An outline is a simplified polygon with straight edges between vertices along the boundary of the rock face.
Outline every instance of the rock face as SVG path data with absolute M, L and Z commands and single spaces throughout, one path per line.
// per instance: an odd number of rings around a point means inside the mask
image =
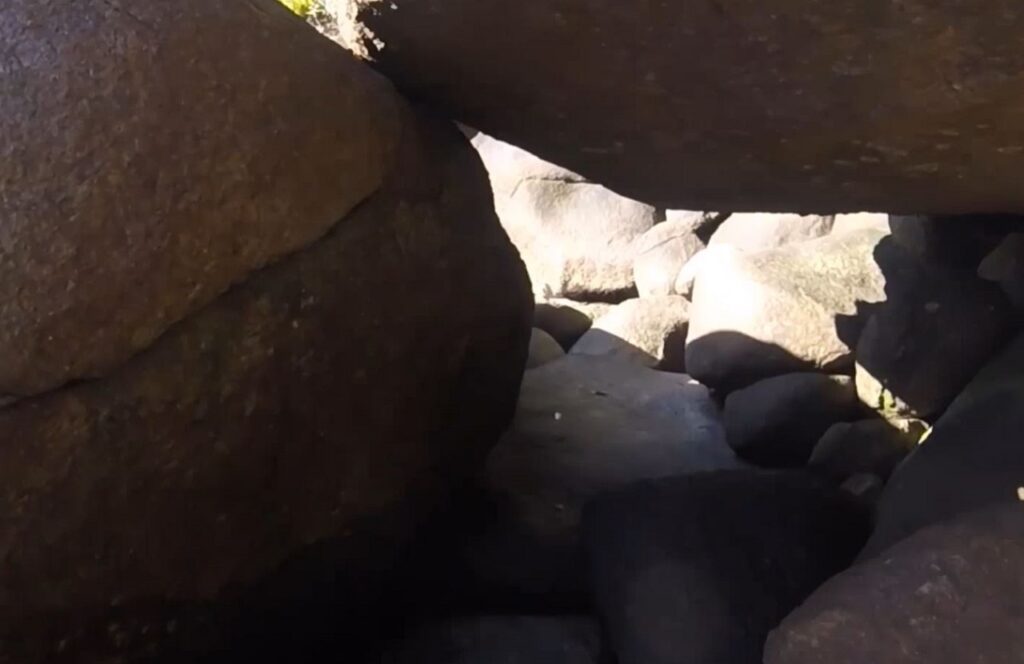
M 856 381 L 858 395 L 864 403 L 889 417 L 909 417 L 926 418 L 940 413 L 1004 342 L 1011 329 L 1011 315 L 1008 304 L 999 289 L 978 279 L 974 275 L 928 269 L 909 284 L 897 284 L 889 289 L 889 297 L 870 317 L 856 346 Z
M 609 660 L 602 644 L 600 627 L 593 618 L 569 616 L 486 616 L 477 618 L 463 618 L 422 626 L 406 637 L 401 644 L 381 658 L 381 664 L 607 664 Z
M 166 332 L 156 343 L 101 379 L 79 383 L 0 409 L 0 434 L 8 443 L 0 452 L 0 508 L 5 525 L 0 535 L 0 612 L 86 611 L 145 600 L 216 601 L 272 572 L 293 555 L 344 534 L 363 520 L 386 522 L 393 513 L 431 509 L 452 479 L 466 476 L 511 417 L 526 355 L 531 304 L 526 273 L 493 214 L 485 174 L 465 140 L 451 126 L 418 121 L 405 111 L 396 163 L 380 190 L 340 221 L 321 241 L 260 270 Z M 387 532 L 382 541 L 397 547 L 409 532 Z M 361 559 L 339 559 L 340 569 L 360 569 Z M 280 19 L 268 7 L 267 31 Z
M 855 567 L 826 583 L 772 634 L 765 650 L 764 664 L 865 664 L 934 664 L 939 662 L 1009 664 L 1024 661 L 1024 617 L 1019 606 L 1024 593 L 1024 508 L 1017 503 L 969 515 L 923 531 L 887 551 L 884 557 Z
M 1007 235 L 1004 239 L 981 263 L 978 268 L 978 274 L 982 278 L 999 284 L 1001 288 L 1018 313 L 1024 308 L 1024 233 L 1017 232 Z
M 685 218 L 669 220 L 655 226 L 638 239 L 634 267 L 634 279 L 638 294 L 642 297 L 664 296 L 676 294 L 675 285 L 678 273 L 691 258 L 705 247 L 705 242 L 697 235 L 693 218 Z
M 834 423 L 855 418 L 858 413 L 857 395 L 852 379 L 847 376 L 835 376 L 813 373 L 797 373 L 770 378 L 729 394 L 725 402 L 724 413 L 728 442 L 741 457 L 764 466 L 780 467 L 805 465 L 819 438 Z
M 920 420 L 890 420 L 876 418 L 851 422 L 840 422 L 829 428 L 815 446 L 808 463 L 811 468 L 840 481 L 856 474 L 872 474 L 884 480 L 888 478 L 897 465 L 913 450 L 927 431 L 927 424 Z
M 686 353 L 686 368 L 696 379 L 714 387 L 743 385 L 762 378 L 811 368 L 831 372 L 852 368 L 852 352 L 864 320 L 864 304 L 885 300 L 886 270 L 879 263 L 889 262 L 875 256 L 884 235 L 871 229 L 804 242 L 754 254 L 719 247 L 703 261 L 695 283 Z
M 987 366 L 964 390 L 935 424 L 931 433 L 893 474 L 879 505 L 876 528 L 861 557 L 870 558 L 923 527 L 949 519 L 960 513 L 999 503 L 1020 504 L 1019 492 L 1024 474 L 1024 457 L 1021 453 L 1020 433 L 1024 426 L 1024 338 L 1019 337 L 1003 352 L 991 360 Z
M 13 0 L 0 7 L 0 42 L 17 45 L 18 53 L 0 79 L 0 191 L 0 394 L 15 397 L 42 392 L 74 380 L 101 376 L 149 345 L 174 323 L 195 312 L 250 273 L 316 240 L 379 187 L 391 164 L 402 125 L 398 98 L 384 81 L 316 35 L 272 0 L 258 0 L 245 4 L 200 1 L 134 3 L 130 12 L 103 0 L 68 3 Z M 313 96 L 317 104 L 295 102 Z
M 531 333 L 527 363 L 527 369 L 538 367 L 556 360 L 564 356 L 565 352 L 554 338 L 539 328 L 533 328 Z
M 513 596 L 583 595 L 583 580 L 578 542 L 578 525 L 583 504 L 593 496 L 635 480 L 736 467 L 735 456 L 728 446 L 717 410 L 706 389 L 682 375 L 657 372 L 613 358 L 570 355 L 563 359 L 526 373 L 514 424 L 489 456 L 483 482 L 491 501 L 498 505 L 498 514 L 487 516 L 467 554 L 479 584 Z
M 538 296 L 604 300 L 621 299 L 634 290 L 633 263 L 636 254 L 635 241 L 665 216 L 650 205 L 628 199 L 557 166 L 543 161 L 524 151 L 479 133 L 473 142 L 490 174 L 495 197 L 495 206 L 504 227 L 522 255 Z
M 590 329 L 594 320 L 608 312 L 614 306 L 606 303 L 586 303 L 560 298 L 539 301 L 535 307 L 534 326 L 545 331 L 557 340 L 567 352 L 585 332 Z
M 710 238 L 709 246 L 728 245 L 744 251 L 753 252 L 776 248 L 789 244 L 815 239 L 831 233 L 835 219 L 833 216 L 759 213 L 742 213 L 730 215 Z
M 859 4 L 793 0 L 723 4 L 693 0 L 652 4 L 641 11 L 617 1 L 554 0 L 508 12 L 500 2 L 473 0 L 351 0 L 372 57 L 402 88 L 425 98 L 463 120 L 635 198 L 688 209 L 797 212 L 882 210 L 963 212 L 1024 210 L 1024 196 L 1016 176 L 1024 166 L 1022 127 L 1017 117 L 1024 108 L 1024 55 L 1014 41 L 1024 25 L 1024 8 L 1011 0 L 998 0 L 986 13 L 954 0 L 866 8 Z
M 620 664 L 759 664 L 763 645 L 768 632 L 822 582 L 848 564 L 868 533 L 867 513 L 844 494 L 802 475 L 733 471 L 643 482 L 597 499 L 588 507 L 585 517 L 585 535 L 596 602 Z
M 682 373 L 685 369 L 685 352 L 689 315 L 689 302 L 683 297 L 670 295 L 628 300 L 614 307 L 596 321 L 572 348 L 571 353 L 579 355 L 609 355 L 632 361 L 651 368 Z

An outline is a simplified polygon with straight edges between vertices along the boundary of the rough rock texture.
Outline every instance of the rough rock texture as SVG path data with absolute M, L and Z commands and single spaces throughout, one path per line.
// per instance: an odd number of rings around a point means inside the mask
M 686 356 L 687 370 L 701 382 L 714 387 L 744 385 L 760 378 L 814 368 L 835 373 L 852 367 L 852 353 L 865 317 L 865 305 L 886 299 L 887 260 L 876 256 L 883 235 L 871 229 L 813 240 L 753 254 L 718 247 L 703 261 L 694 288 Z
M 421 626 L 380 659 L 380 664 L 606 664 L 609 660 L 602 643 L 600 627 L 595 619 L 579 616 L 486 616 L 455 619 Z
M 847 376 L 837 376 L 814 373 L 796 373 L 770 378 L 729 394 L 725 401 L 724 416 L 729 445 L 743 458 L 764 466 L 800 466 L 806 463 L 815 445 L 825 431 L 834 423 L 854 418 L 858 415 L 857 395 L 852 379 Z
M 800 473 L 781 474 L 738 471 L 704 474 L 642 482 L 594 500 L 585 512 L 584 530 L 595 600 L 620 664 L 760 664 L 763 644 L 768 632 L 822 582 L 848 565 L 869 531 L 867 513 L 853 499 Z
M 1024 507 L 1018 503 L 964 516 L 923 531 L 887 551 L 883 557 L 854 567 L 825 584 L 770 635 L 765 651 L 764 664 L 971 664 L 1015 664 L 1024 660 L 1024 612 L 1020 611 L 1024 590 Z
M 726 441 L 719 414 L 706 389 L 684 375 L 663 373 L 611 358 L 570 355 L 563 359 L 526 373 L 514 424 L 490 455 L 483 480 L 484 488 L 499 511 L 485 518 L 474 541 L 470 541 L 467 554 L 479 586 L 493 588 L 499 593 L 534 597 L 583 595 L 583 578 L 578 549 L 578 527 L 582 505 L 594 495 L 635 480 L 734 467 L 738 464 Z M 540 606 L 551 606 L 547 599 Z
M 914 449 L 929 428 L 926 422 L 913 419 L 890 420 L 876 418 L 851 422 L 843 422 L 835 424 L 827 430 L 815 446 L 808 463 L 812 469 L 840 481 L 856 474 L 873 474 L 885 480 L 902 460 Z
M 485 174 L 463 138 L 448 124 L 418 123 L 409 114 L 397 163 L 382 189 L 348 215 L 319 242 L 256 273 L 168 331 L 154 345 L 102 379 L 77 384 L 0 409 L 1 477 L 0 612 L 88 611 L 145 600 L 194 601 L 219 600 L 272 571 L 294 554 L 347 533 L 363 520 L 385 523 L 394 512 L 429 510 L 452 480 L 470 473 L 511 418 L 526 354 L 531 304 L 525 271 L 493 214 Z M 376 545 L 386 554 L 409 532 L 386 532 Z M 362 562 L 343 558 L 332 562 L 344 571 L 356 570 Z M 366 597 L 340 594 L 358 607 Z
M 147 346 L 175 322 L 204 306 L 248 273 L 313 242 L 382 184 L 401 131 L 400 102 L 387 83 L 312 31 L 273 0 L 228 3 L 193 0 L 131 3 L 130 9 L 106 0 L 72 2 L 13 0 L 0 6 L 0 42 L 13 48 L 0 67 L 0 317 L 0 395 L 32 395 L 77 379 L 104 375 Z
M 636 254 L 635 241 L 664 217 L 664 213 L 649 205 L 628 199 L 515 147 L 478 133 L 473 141 L 490 175 L 495 197 L 495 207 L 503 225 L 525 260 L 536 295 L 543 297 L 609 300 L 621 299 L 634 291 L 633 262 Z
M 565 352 L 556 340 L 547 333 L 538 328 L 533 328 L 531 333 L 527 363 L 527 369 L 538 367 L 556 360 L 564 356 Z
M 908 283 L 889 283 L 887 289 L 888 297 L 869 318 L 856 346 L 856 386 L 861 402 L 889 417 L 929 417 L 939 414 L 1005 341 L 1011 330 L 1012 315 L 1006 299 L 996 286 L 983 282 L 972 274 L 933 269 L 922 272 Z
M 871 557 L 923 527 L 951 518 L 957 514 L 995 503 L 1019 503 L 1024 465 L 1020 433 L 1024 428 L 1024 337 L 1020 337 L 993 359 L 964 390 L 935 424 L 931 433 L 893 474 L 879 505 L 876 528 L 861 557 Z
M 777 248 L 789 244 L 815 239 L 830 234 L 835 220 L 835 216 L 761 213 L 740 213 L 734 214 L 725 220 L 710 238 L 709 246 L 729 245 L 741 250 L 751 252 Z
M 608 312 L 613 305 L 606 303 L 588 303 L 559 298 L 554 298 L 537 302 L 535 307 L 534 326 L 545 331 L 557 340 L 565 350 L 569 350 L 576 342 L 592 325 L 593 321 Z
M 584 355 L 610 355 L 664 371 L 685 372 L 685 350 L 689 316 L 689 303 L 684 297 L 668 295 L 628 300 L 614 307 L 596 321 L 571 349 L 571 354 Z
M 669 220 L 655 226 L 637 240 L 636 255 L 634 266 L 634 279 L 638 294 L 642 297 L 663 296 L 675 294 L 676 278 L 680 271 L 694 255 L 704 249 L 705 243 L 698 235 L 692 217 L 673 220 Z
M 377 65 L 408 91 L 424 97 L 463 120 L 635 198 L 679 208 L 785 212 L 918 211 L 1024 211 L 1024 194 L 1017 176 L 1024 167 L 1024 53 L 1016 43 L 1024 23 L 1024 7 L 1014 0 L 996 0 L 983 6 L 956 0 L 872 3 L 777 0 L 773 2 L 683 0 L 637 6 L 617 0 L 555 0 L 520 6 L 515 12 L 496 0 L 354 0 Z

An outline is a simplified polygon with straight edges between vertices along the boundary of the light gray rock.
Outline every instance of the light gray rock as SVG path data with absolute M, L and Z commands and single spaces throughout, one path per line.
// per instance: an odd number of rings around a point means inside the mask
M 589 303 L 560 298 L 544 299 L 536 303 L 534 313 L 534 326 L 545 331 L 557 340 L 564 350 L 568 351 L 575 343 L 592 325 L 594 320 L 608 312 L 614 305 L 606 303 Z
M 694 255 L 704 249 L 705 243 L 696 233 L 697 229 L 692 218 L 683 218 L 676 220 L 669 220 L 655 226 L 638 239 L 634 267 L 634 278 L 637 290 L 641 297 L 662 296 L 676 294 L 677 277 L 680 271 Z
M 556 340 L 546 332 L 538 328 L 533 328 L 531 334 L 526 369 L 532 369 L 556 360 L 564 356 L 565 352 Z
M 666 295 L 662 296 L 627 300 L 611 309 L 594 323 L 590 330 L 583 335 L 570 352 L 579 355 L 604 355 L 613 356 L 665 371 L 681 372 L 685 371 L 685 348 L 689 317 L 689 302 L 681 296 Z
M 796 373 L 769 378 L 732 393 L 726 398 L 724 412 L 728 442 L 741 457 L 765 466 L 799 466 L 805 464 L 821 435 L 834 423 L 857 417 L 858 405 L 855 388 L 851 377 L 809 373 Z
M 584 502 L 597 494 L 639 479 L 677 475 L 739 466 L 734 454 L 727 444 L 720 416 L 707 390 L 684 375 L 658 372 L 613 358 L 570 355 L 525 374 L 515 423 L 489 456 L 483 482 L 485 491 L 501 510 L 483 519 L 476 537 L 467 542 L 465 553 L 475 586 L 493 588 L 496 594 L 538 597 L 569 595 L 585 597 L 578 539 L 579 519 Z
M 815 446 L 808 463 L 812 469 L 838 480 L 860 473 L 870 473 L 878 476 L 885 481 L 896 467 L 916 446 L 929 428 L 926 422 L 914 419 L 887 420 L 882 417 L 852 422 L 839 422 L 829 428 Z
M 828 581 L 770 635 L 764 653 L 764 664 L 1016 664 L 1024 660 L 1024 612 L 1020 611 L 1024 590 L 1024 507 L 1018 503 L 969 514 L 922 531 L 885 552 L 884 556 L 856 566 Z
M 754 252 L 777 248 L 790 244 L 823 237 L 832 231 L 835 216 L 764 213 L 734 213 L 722 223 L 710 239 L 709 246 L 729 245 L 746 252 Z
M 883 234 L 874 230 L 864 230 L 795 244 L 750 255 L 728 247 L 718 248 L 703 261 L 695 283 L 686 356 L 688 371 L 701 382 L 718 388 L 748 384 L 760 378 L 809 369 L 837 372 L 853 368 L 853 349 L 864 321 L 864 305 L 886 299 L 886 276 L 875 255 Z
M 873 556 L 923 527 L 949 519 L 960 513 L 999 503 L 1020 504 L 1020 488 L 1024 483 L 1024 448 L 1021 443 L 1021 433 L 1024 429 L 1024 337 L 1019 337 L 989 363 L 970 383 L 936 422 L 931 432 L 892 475 L 879 505 L 875 531 L 861 555 L 862 560 Z
M 577 299 L 621 299 L 634 291 L 633 267 L 637 239 L 664 219 L 664 213 L 651 206 L 624 197 L 515 147 L 479 133 L 472 139 L 490 175 L 495 195 L 495 206 L 502 224 L 521 253 L 533 283 L 535 294 L 541 297 L 565 297 Z
M 839 214 L 835 216 L 831 234 L 840 234 L 869 229 L 876 230 L 887 234 L 891 232 L 890 214 L 878 213 L 860 212 L 862 213 Z

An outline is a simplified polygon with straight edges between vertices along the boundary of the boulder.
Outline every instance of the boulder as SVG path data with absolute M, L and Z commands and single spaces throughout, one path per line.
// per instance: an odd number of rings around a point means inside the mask
M 490 455 L 482 481 L 487 501 L 495 505 L 494 512 L 482 515 L 467 543 L 465 554 L 474 588 L 487 589 L 490 601 L 499 596 L 536 600 L 538 608 L 549 609 L 559 601 L 569 605 L 586 595 L 578 541 L 579 520 L 584 503 L 593 496 L 635 480 L 735 467 L 737 463 L 726 442 L 718 411 L 707 390 L 684 375 L 661 373 L 613 358 L 572 355 L 526 373 L 514 424 Z
M 876 257 L 883 235 L 871 229 L 796 244 L 748 255 L 730 247 L 718 247 L 702 263 L 694 288 L 686 355 L 687 370 L 698 380 L 713 387 L 737 387 L 766 377 L 810 369 L 840 373 L 853 367 L 853 349 L 865 316 L 865 304 L 882 301 L 886 297 L 887 259 Z
M 867 511 L 851 498 L 803 474 L 732 471 L 642 482 L 596 499 L 586 510 L 584 530 L 595 600 L 620 664 L 758 664 L 767 633 L 821 583 L 847 566 L 869 531 Z
M 764 664 L 909 664 L 964 663 L 1011 664 L 1024 660 L 1024 615 L 1020 607 L 1024 591 L 1024 508 L 1018 503 L 971 514 L 927 529 L 888 550 L 884 556 L 852 568 L 826 583 L 772 633 L 766 645 Z
M 928 418 L 939 414 L 1005 341 L 1011 330 L 1012 316 L 1005 298 L 996 286 L 983 282 L 972 274 L 956 271 L 928 269 L 906 283 L 889 284 L 887 301 L 878 306 L 868 320 L 856 346 L 856 386 L 861 401 L 888 417 Z
M 526 356 L 531 302 L 526 273 L 494 216 L 486 176 L 465 140 L 449 124 L 418 120 L 405 110 L 395 164 L 381 188 L 314 244 L 253 273 L 202 309 L 167 330 L 155 343 L 100 379 L 76 383 L 0 409 L 0 434 L 8 443 L 0 451 L 0 509 L 5 525 L 0 535 L 0 660 L 52 662 L 53 650 L 37 657 L 9 650 L 24 643 L 25 621 L 46 633 L 45 649 L 63 648 L 72 661 L 108 661 L 68 650 L 65 616 L 166 602 L 191 608 L 174 620 L 182 629 L 195 607 L 221 603 L 231 610 L 238 594 L 287 569 L 294 559 L 314 558 L 322 573 L 303 587 L 286 586 L 297 607 L 310 600 L 305 590 L 331 587 L 338 615 L 366 615 L 380 591 L 361 575 L 401 550 L 454 482 L 468 478 L 511 419 Z M 141 638 L 166 636 L 161 623 L 140 628 Z M 330 585 L 351 574 L 357 582 L 353 588 Z M 270 5 L 267 31 L 280 19 Z M 270 603 L 284 615 L 283 594 Z M 243 641 L 220 644 L 232 653 Z M 374 535 L 361 538 L 368 521 Z
M 554 361 L 564 356 L 565 352 L 555 339 L 549 334 L 538 328 L 533 328 L 531 333 L 527 363 L 526 368 L 529 369 L 535 368 Z
M 580 355 L 607 355 L 614 356 L 664 371 L 685 372 L 685 348 L 689 317 L 689 301 L 679 296 L 668 295 L 628 300 L 614 307 L 597 320 L 572 348 L 570 353 Z
M 557 340 L 564 350 L 568 351 L 585 332 L 590 329 L 594 320 L 608 312 L 613 305 L 605 303 L 588 303 L 559 298 L 552 298 L 537 302 L 535 307 L 534 326 L 545 331 Z
M 729 245 L 746 252 L 753 252 L 776 248 L 797 242 L 819 238 L 832 232 L 835 216 L 761 213 L 735 213 L 726 219 L 710 238 L 709 246 Z
M 646 4 L 642 10 L 618 0 L 554 0 L 523 5 L 514 12 L 498 0 L 350 0 L 352 33 L 362 33 L 356 45 L 407 92 L 427 100 L 449 114 L 639 200 L 676 208 L 805 213 L 862 211 L 929 212 L 1024 211 L 1024 195 L 1016 175 L 1024 169 L 1024 131 L 1018 116 L 1024 105 L 1024 57 L 1015 41 L 1024 26 L 1024 5 L 1002 0 L 985 12 L 959 0 L 871 5 L 813 0 L 723 3 L 692 0 Z
M 839 214 L 835 216 L 831 233 L 840 234 L 868 229 L 873 229 L 886 234 L 891 233 L 891 224 L 890 215 L 883 213 L 863 213 Z
M 894 241 L 926 263 L 942 267 L 975 271 L 985 256 L 991 252 L 1007 234 L 1020 228 L 1021 217 L 1015 215 L 997 214 L 974 214 L 970 215 L 892 215 L 891 220 L 892 237 Z
M 421 625 L 405 637 L 381 657 L 380 664 L 608 664 L 608 655 L 603 646 L 600 627 L 595 619 L 582 616 L 489 616 L 461 618 Z
M 733 251 L 729 246 L 720 246 L 716 248 L 706 248 L 699 251 L 692 256 L 682 267 L 676 277 L 674 284 L 674 290 L 677 294 L 692 299 L 693 287 L 697 277 L 705 262 L 712 262 L 716 260 L 714 256 L 717 251 Z
M 862 560 L 874 556 L 923 527 L 947 520 L 961 513 L 1000 503 L 1019 504 L 1024 466 L 1024 449 L 1021 444 L 1020 433 L 1024 428 L 1024 337 L 1020 337 L 991 361 L 971 382 L 936 422 L 930 434 L 894 472 L 880 501 L 875 531 L 861 555 Z
M 498 217 L 525 261 L 536 295 L 546 298 L 557 297 L 604 300 L 622 299 L 634 291 L 633 262 L 636 254 L 635 241 L 665 217 L 663 213 L 649 205 L 631 200 L 517 148 L 478 133 L 473 140 L 491 177 Z
M 676 279 L 680 271 L 694 255 L 704 249 L 705 243 L 698 235 L 692 217 L 666 221 L 655 226 L 637 240 L 636 255 L 634 263 L 634 280 L 640 297 L 666 296 L 675 294 Z
M 875 475 L 885 480 L 902 460 L 913 450 L 928 430 L 927 422 L 911 419 L 888 420 L 880 418 L 853 421 L 836 423 L 827 430 L 815 446 L 808 463 L 812 469 L 840 481 L 853 475 L 865 473 Z
M 855 387 L 851 377 L 813 373 L 797 373 L 770 378 L 729 394 L 725 401 L 724 416 L 728 441 L 739 456 L 760 465 L 773 467 L 800 466 L 806 463 L 815 445 L 824 432 L 835 423 L 856 417 L 859 411 Z
M 1016 232 L 1007 235 L 994 250 L 984 258 L 978 268 L 978 274 L 981 278 L 998 284 L 1019 315 L 1024 308 L 1024 233 Z
M 68 3 L 13 0 L 0 7 L 0 41 L 18 50 L 0 78 L 0 142 L 4 144 L 0 183 L 0 394 L 10 399 L 43 392 L 73 381 L 104 376 L 150 345 L 177 322 L 205 306 L 246 275 L 313 243 L 380 187 L 395 157 L 402 126 L 402 104 L 386 82 L 311 30 L 273 0 L 258 0 L 245 4 L 201 1 L 133 3 L 130 11 L 103 0 Z

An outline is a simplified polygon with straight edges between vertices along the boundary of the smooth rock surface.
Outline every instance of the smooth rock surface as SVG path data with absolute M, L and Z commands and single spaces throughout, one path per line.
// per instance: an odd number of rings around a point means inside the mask
M 689 318 L 689 303 L 684 297 L 668 295 L 627 300 L 609 310 L 606 314 L 594 321 L 593 326 L 575 343 L 570 352 L 577 355 L 602 355 L 613 356 L 652 368 L 680 373 L 685 372 L 685 349 Z
M 894 420 L 875 418 L 861 421 L 836 423 L 827 430 L 815 446 L 808 463 L 811 469 L 837 480 L 842 480 L 856 474 L 872 474 L 886 480 L 897 466 L 916 446 L 929 428 L 926 422 L 912 419 Z
M 404 638 L 402 642 L 383 655 L 379 664 L 607 664 L 609 660 L 603 647 L 600 627 L 595 619 L 581 616 L 485 616 L 457 619 L 420 626 Z
M 743 251 L 752 252 L 774 249 L 785 245 L 819 238 L 832 232 L 835 215 L 809 215 L 766 213 L 735 213 L 726 219 L 710 238 L 709 246 L 729 245 Z
M 927 529 L 888 550 L 882 557 L 852 568 L 826 583 L 772 633 L 765 649 L 764 664 L 961 664 L 1014 664 L 1024 660 L 1024 613 L 1020 610 L 1024 591 L 1024 507 L 1018 503 L 964 516 Z
M 770 378 L 729 394 L 725 401 L 724 416 L 728 441 L 740 457 L 763 466 L 780 467 L 802 466 L 807 460 L 822 434 L 837 422 L 855 418 L 859 411 L 855 386 L 850 377 L 812 373 L 796 373 Z
M 854 348 L 865 318 L 865 305 L 885 300 L 889 258 L 877 255 L 884 235 L 871 229 L 804 242 L 754 254 L 745 254 L 735 249 L 719 248 L 702 263 L 694 288 L 686 356 L 687 370 L 701 382 L 717 388 L 742 386 L 761 378 L 811 369 L 837 373 L 852 368 Z
M 532 369 L 557 360 L 564 356 L 565 352 L 553 337 L 539 328 L 533 328 L 531 332 L 526 369 Z
M 609 311 L 614 305 L 603 303 L 580 302 L 561 298 L 553 298 L 540 301 L 535 304 L 534 326 L 545 331 L 557 340 L 567 352 L 585 332 L 590 329 L 594 321 Z
M 640 297 L 664 296 L 677 294 L 675 288 L 677 276 L 682 268 L 696 254 L 705 248 L 705 243 L 697 234 L 698 228 L 691 217 L 677 220 L 669 220 L 655 226 L 637 240 L 636 255 L 634 263 L 634 281 Z
M 633 268 L 636 240 L 664 218 L 664 213 L 649 205 L 625 198 L 603 187 L 521 150 L 482 134 L 478 134 L 472 139 L 490 175 L 495 196 L 495 207 L 504 227 L 524 258 L 537 297 L 609 300 L 623 299 L 634 291 Z
M 869 529 L 867 511 L 843 493 L 800 473 L 782 474 L 740 471 L 702 474 L 642 482 L 598 498 L 586 509 L 584 529 L 595 599 L 620 664 L 759 664 L 764 641 L 769 631 L 821 583 L 848 565 Z
M 570 355 L 563 359 L 526 373 L 514 424 L 491 453 L 482 482 L 498 511 L 484 518 L 473 541 L 468 542 L 466 556 L 477 586 L 493 588 L 496 594 L 536 598 L 541 606 L 552 606 L 549 596 L 586 596 L 577 534 L 582 505 L 593 496 L 635 480 L 736 467 L 738 462 L 727 444 L 719 413 L 707 390 L 684 375 L 663 373 L 611 358 Z
M 382 185 L 403 130 L 402 103 L 386 81 L 313 31 L 273 0 L 232 3 L 197 1 L 131 3 L 130 9 L 106 0 L 60 1 L 11 0 L 0 7 L 0 41 L 13 50 L 0 68 L 0 322 L 0 395 L 15 397 L 40 393 L 75 380 L 104 376 L 147 347 L 176 322 L 200 309 L 248 274 L 315 241 Z
M 1024 468 L 1024 448 L 1019 434 L 1024 428 L 1024 338 L 1017 338 L 976 376 L 939 419 L 928 436 L 892 475 L 879 505 L 876 528 L 860 558 L 870 558 L 922 528 L 952 518 L 958 514 L 994 504 L 1008 503 L 1019 504 Z
M 472 473 L 511 418 L 526 356 L 531 302 L 526 273 L 493 214 L 486 176 L 465 140 L 450 125 L 409 119 L 404 129 L 399 162 L 381 190 L 344 219 L 321 241 L 256 273 L 168 331 L 154 345 L 103 379 L 81 383 L 0 409 L 0 431 L 7 443 L 0 451 L 0 510 L 6 523 L 0 534 L 0 624 L 18 633 L 0 632 L 0 659 L 34 661 L 7 649 L 25 641 L 14 616 L 35 615 L 33 626 L 54 630 L 44 647 L 63 647 L 62 616 L 158 602 L 202 604 L 225 601 L 313 548 L 329 579 L 356 573 L 404 546 L 424 515 L 440 503 L 450 485 Z M 367 610 L 379 588 L 336 589 L 347 609 Z M 335 540 L 360 551 L 359 557 L 331 557 Z M 357 534 L 368 520 L 383 530 L 364 542 Z M 413 515 L 391 531 L 392 515 Z M 165 634 L 152 628 L 147 639 Z M 97 661 L 80 652 L 78 661 Z
M 983 6 L 956 0 L 871 4 L 809 0 L 761 2 L 682 0 L 638 6 L 618 0 L 556 0 L 511 6 L 495 0 L 351 0 L 364 38 L 359 44 L 400 87 L 460 119 L 639 200 L 686 209 L 819 213 L 864 211 L 931 212 L 1024 211 L 1024 194 L 1017 176 L 1024 168 L 1024 54 L 1016 42 L 1024 24 L 1024 7 L 1014 0 L 996 0 Z

